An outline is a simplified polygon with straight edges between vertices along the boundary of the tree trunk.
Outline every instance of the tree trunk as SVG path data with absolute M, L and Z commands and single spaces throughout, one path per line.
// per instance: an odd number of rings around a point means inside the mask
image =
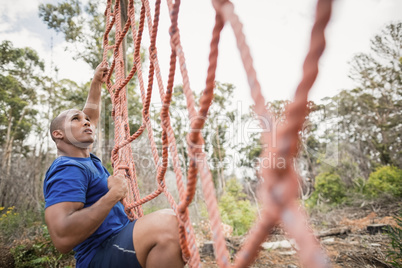
M 102 137 L 102 125 L 104 120 L 102 120 L 102 116 L 100 116 L 96 132 L 97 132 L 96 137 L 97 135 L 97 141 L 95 150 L 95 154 L 96 154 L 98 158 L 102 160 L 103 159 L 102 142 L 103 138 Z M 100 115 L 102 112 L 103 111 L 100 111 Z M 102 106 L 101 104 L 100 106 Z
M 127 11 L 128 1 L 129 0 L 120 0 L 121 14 L 121 23 L 122 29 L 126 23 L 128 19 Z M 127 74 L 127 64 L 126 55 L 127 39 L 125 36 L 122 43 L 123 48 L 123 52 L 124 68 L 124 76 L 128 75 Z
M 6 175 L 10 174 L 11 161 L 13 146 L 13 142 L 15 137 L 11 130 L 12 126 L 13 118 L 11 115 L 11 108 L 10 111 L 9 122 L 7 132 L 3 158 L 2 163 L 2 168 L 6 170 Z M 19 126 L 26 113 L 26 107 L 24 107 L 22 111 L 21 117 L 19 119 L 15 127 L 15 129 Z
M 246 178 L 245 182 L 249 190 L 252 195 L 254 201 L 257 208 L 257 212 L 258 212 L 259 219 L 261 219 L 261 214 L 258 200 L 255 193 L 252 188 L 250 183 Z
M 3 155 L 2 164 L 1 166 L 4 171 L 8 162 L 8 159 L 10 151 L 9 146 L 10 146 L 10 142 L 12 123 L 14 118 L 11 116 L 12 111 L 10 108 L 8 120 L 8 124 L 6 136 L 6 139 L 3 150 Z M 1 187 L 0 189 L 1 191 Z
M 224 191 L 226 186 L 225 182 L 224 173 L 223 175 L 224 169 L 220 166 L 222 163 L 222 158 L 220 141 L 219 134 L 219 129 L 218 125 L 216 130 L 217 134 L 217 144 L 219 164 L 218 171 L 218 175 L 219 185 L 221 189 L 221 192 L 217 195 L 220 196 Z

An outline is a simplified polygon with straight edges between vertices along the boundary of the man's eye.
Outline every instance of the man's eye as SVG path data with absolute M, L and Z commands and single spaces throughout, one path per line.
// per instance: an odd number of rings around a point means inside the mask
M 90 122 L 90 119 L 88 118 L 85 119 Z
M 75 117 L 71 120 L 79 120 L 77 119 L 79 118 Z

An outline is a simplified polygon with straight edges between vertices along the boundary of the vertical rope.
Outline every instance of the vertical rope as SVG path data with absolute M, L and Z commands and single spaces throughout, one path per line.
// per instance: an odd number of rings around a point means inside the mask
M 112 152 L 112 161 L 115 174 L 125 174 L 130 186 L 129 194 L 123 202 L 128 216 L 131 220 L 143 216 L 142 204 L 164 193 L 178 218 L 180 242 L 184 260 L 192 267 L 200 266 L 200 260 L 190 219 L 188 208 L 195 194 L 198 172 L 200 177 L 211 224 L 217 261 L 220 267 L 231 267 L 229 254 L 222 231 L 215 191 L 203 146 L 204 142 L 201 132 L 213 99 L 220 34 L 227 20 L 233 29 L 248 80 L 252 97 L 255 102 L 255 112 L 259 116 L 261 127 L 267 130 L 271 123 L 271 114 L 266 110 L 265 102 L 239 18 L 235 13 L 233 5 L 229 0 L 211 0 L 216 11 L 215 24 L 212 34 L 206 83 L 197 111 L 188 76 L 183 49 L 181 45 L 178 18 L 180 7 L 180 0 L 167 0 L 171 20 L 170 35 L 170 44 L 171 48 L 170 65 L 166 91 L 163 85 L 156 46 L 161 0 L 156 0 L 155 5 L 154 18 L 152 18 L 148 0 L 142 0 L 139 22 L 135 20 L 134 0 L 129 0 L 128 19 L 123 28 L 120 23 L 120 6 L 118 0 L 108 0 L 105 12 L 106 26 L 103 42 L 103 65 L 108 65 L 108 51 L 113 50 L 113 59 L 105 82 L 113 103 L 112 115 L 115 123 L 115 146 Z M 296 90 L 294 102 L 287 107 L 288 124 L 279 127 L 276 138 L 278 146 L 274 147 L 269 143 L 273 134 L 265 130 L 260 141 L 267 147 L 260 156 L 263 160 L 271 154 L 285 159 L 286 168 L 260 168 L 264 182 L 260 190 L 264 197 L 263 201 L 265 209 L 261 212 L 261 220 L 256 223 L 241 250 L 236 256 L 234 267 L 247 267 L 255 260 L 261 243 L 266 239 L 273 227 L 282 221 L 288 233 L 295 238 L 300 248 L 301 261 L 308 267 L 327 267 L 326 260 L 306 223 L 306 216 L 297 203 L 297 174 L 293 167 L 293 159 L 297 152 L 298 133 L 304 121 L 308 94 L 318 74 L 318 61 L 325 48 L 324 31 L 331 14 L 332 0 L 318 0 L 315 21 L 312 31 L 310 48 L 303 66 L 303 77 Z M 187 185 L 185 186 L 173 130 L 171 124 L 169 111 L 173 90 L 176 66 L 180 69 L 190 122 L 190 131 L 187 137 L 188 152 L 190 163 L 187 173 Z M 139 193 L 135 165 L 132 154 L 131 142 L 138 138 L 147 129 L 154 161 L 157 168 L 156 180 L 157 188 L 154 192 L 142 198 Z M 142 124 L 134 133 L 130 135 L 127 106 L 126 86 L 135 74 L 137 74 L 143 107 L 142 112 Z M 149 112 L 155 76 L 162 104 L 161 115 L 162 139 L 161 158 L 154 139 Z M 147 22 L 150 36 L 149 56 L 150 64 L 146 91 L 144 86 L 140 52 L 145 22 Z M 134 41 L 133 66 L 128 75 L 124 76 L 122 41 L 130 28 Z M 165 179 L 170 151 L 180 199 L 178 205 L 167 189 Z M 116 44 L 110 45 L 108 40 L 114 26 Z

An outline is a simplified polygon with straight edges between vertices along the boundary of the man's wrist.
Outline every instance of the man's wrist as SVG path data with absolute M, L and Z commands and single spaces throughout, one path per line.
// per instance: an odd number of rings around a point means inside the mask
M 109 190 L 104 197 L 110 202 L 114 205 L 113 206 L 117 203 L 122 199 L 115 191 L 111 190 Z
M 95 77 L 92 81 L 92 85 L 95 85 L 102 86 L 103 83 L 102 80 L 100 80 L 96 78 Z

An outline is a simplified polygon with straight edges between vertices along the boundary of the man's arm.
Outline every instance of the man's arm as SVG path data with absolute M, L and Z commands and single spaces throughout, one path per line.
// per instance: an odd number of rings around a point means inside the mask
M 45 209 L 45 220 L 48 227 L 51 238 L 56 248 L 62 253 L 67 253 L 70 251 L 77 245 L 85 240 L 96 231 L 105 219 L 114 205 L 126 196 L 127 190 L 127 184 L 124 176 L 110 176 L 108 179 L 108 183 L 109 191 L 93 205 L 83 209 L 84 204 L 79 202 L 64 202 L 56 204 Z
M 107 74 L 108 68 L 106 67 L 101 67 L 100 65 L 96 68 L 94 76 L 92 80 L 86 103 L 83 109 L 83 112 L 87 115 L 88 115 L 91 120 L 91 124 L 92 124 L 96 127 L 97 124 L 99 120 L 101 104 L 101 93 L 102 81 L 103 77 Z

